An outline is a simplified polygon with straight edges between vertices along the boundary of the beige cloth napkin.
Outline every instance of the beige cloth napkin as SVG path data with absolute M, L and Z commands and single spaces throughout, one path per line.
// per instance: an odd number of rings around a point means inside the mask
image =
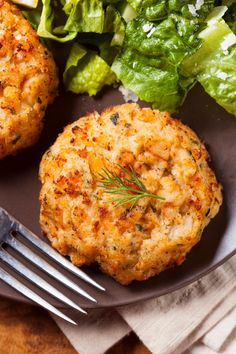
M 184 288 L 167 295 L 140 303 L 123 307 L 117 310 L 97 310 L 90 311 L 89 315 L 79 323 L 78 328 L 54 317 L 58 325 L 65 334 L 76 350 L 81 354 L 102 354 L 132 330 L 136 333 L 145 346 L 154 354 L 214 354 L 218 353 L 235 354 L 236 350 L 236 255 L 223 265 L 200 280 Z

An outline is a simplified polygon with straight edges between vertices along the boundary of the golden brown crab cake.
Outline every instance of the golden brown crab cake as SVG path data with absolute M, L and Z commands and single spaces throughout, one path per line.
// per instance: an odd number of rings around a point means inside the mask
M 97 112 L 88 114 L 65 128 L 52 147 L 45 154 L 40 165 L 40 177 L 42 184 L 40 199 L 41 207 L 40 220 L 42 228 L 54 247 L 64 255 L 69 255 L 73 263 L 79 266 L 96 262 L 100 265 L 101 269 L 123 284 L 127 284 L 134 280 L 144 280 L 159 273 L 174 264 L 181 264 L 190 250 L 200 239 L 204 228 L 217 213 L 222 202 L 221 188 L 208 164 L 208 154 L 204 146 L 194 132 L 178 120 L 171 118 L 169 114 L 146 108 L 141 108 L 136 104 L 124 104 L 106 109 L 100 116 Z M 124 180 L 128 177 L 121 166 L 130 171 L 134 171 L 149 193 L 163 197 L 164 200 L 148 197 L 141 197 L 131 209 L 131 204 L 116 206 L 112 199 L 123 196 L 104 193 L 107 187 L 98 182 L 100 173 L 104 176 L 104 168 L 118 176 L 130 187 L 138 188 Z
M 4 0 L 0 0 L 0 108 L 0 159 L 10 154 L 15 154 L 20 150 L 33 144 L 37 141 L 42 129 L 42 120 L 44 116 L 47 105 L 52 102 L 56 94 L 58 83 L 57 70 L 52 56 L 46 48 L 41 44 L 35 31 L 16 6 L 9 2 Z

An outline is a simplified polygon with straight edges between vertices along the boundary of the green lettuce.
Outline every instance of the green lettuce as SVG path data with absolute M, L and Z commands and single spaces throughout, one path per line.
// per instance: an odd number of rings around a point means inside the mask
M 141 99 L 153 103 L 155 107 L 172 112 L 176 111 L 183 102 L 187 92 L 194 83 L 194 78 L 185 78 L 180 75 L 179 71 L 179 67 L 184 58 L 192 53 L 199 47 L 200 41 L 191 35 L 197 28 L 196 23 L 192 21 L 184 19 L 178 21 L 176 16 L 170 17 L 159 24 L 155 24 L 139 16 L 127 24 L 125 42 L 122 52 L 115 59 L 111 67 L 123 85 L 129 89 Z
M 70 54 L 67 61 L 65 70 L 63 75 L 63 79 L 66 89 L 75 93 L 84 93 L 86 92 L 90 95 L 94 95 L 101 90 L 103 86 L 110 85 L 116 81 L 116 75 L 111 71 L 110 67 L 97 53 L 90 50 L 87 50 L 80 45 L 76 43 L 72 47 Z
M 112 66 L 112 70 L 114 71 L 125 87 L 132 91 L 141 99 L 147 102 L 152 102 L 155 107 L 163 111 L 174 112 L 182 103 L 185 97 L 188 87 L 194 82 L 190 80 L 182 81 L 175 66 L 171 65 L 166 61 L 153 57 L 147 57 L 131 49 L 127 48 L 122 55 L 117 57 Z
M 196 5 L 196 0 L 136 0 L 127 0 L 132 7 L 140 14 L 147 19 L 151 21 L 159 21 L 167 18 L 171 14 L 178 14 L 186 18 L 198 17 L 200 19 L 204 19 L 214 7 L 215 0 L 205 0 L 204 3 L 199 6 Z
M 100 0 L 66 0 L 65 2 L 46 0 L 42 0 L 42 5 L 35 10 L 31 10 L 25 11 L 25 16 L 30 20 L 32 24 L 37 30 L 39 37 L 48 38 L 60 42 L 65 42 L 73 40 L 79 33 L 113 33 L 114 36 L 111 45 L 121 45 L 123 41 L 125 30 L 124 21 L 116 8 L 110 5 L 105 7 L 103 2 Z
M 66 89 L 78 93 L 86 92 L 90 95 L 94 95 L 105 85 L 111 85 L 116 79 L 115 74 L 111 71 L 110 66 L 118 51 L 117 47 L 121 45 L 123 41 L 125 32 L 125 23 L 118 9 L 113 6 L 118 1 L 108 1 L 105 3 L 100 0 L 65 0 L 60 1 L 42 0 L 42 4 L 35 10 L 31 10 L 25 11 L 25 15 L 37 30 L 40 37 L 47 40 L 52 40 L 49 45 L 54 41 L 63 43 L 70 42 L 63 47 L 63 54 L 60 50 L 60 46 L 56 45 L 50 48 L 57 57 L 59 63 L 64 63 L 64 58 L 67 54 L 67 61 L 63 77 Z M 79 43 L 85 45 L 80 47 Z M 88 45 L 90 49 L 85 49 Z
M 111 46 L 112 38 L 113 40 L 113 35 L 108 33 L 105 34 L 87 33 L 82 35 L 78 38 L 78 43 L 84 46 L 88 46 L 93 48 L 106 63 L 110 66 L 113 62 L 119 50 L 117 46 Z
M 118 9 L 121 15 L 121 16 L 124 20 L 127 23 L 137 17 L 138 14 L 137 13 L 130 4 L 126 1 L 121 1 L 118 5 Z
M 127 24 L 126 33 L 126 40 L 125 45 L 134 49 L 149 57 L 152 56 L 163 57 L 176 66 L 182 61 L 184 57 L 192 53 L 195 48 L 199 46 L 200 42 L 196 35 L 199 28 L 198 23 L 192 20 L 187 20 L 174 15 L 169 17 L 157 25 L 151 22 L 146 20 L 142 17 L 138 17 Z
M 236 64 L 235 43 L 224 50 L 224 41 L 226 35 L 233 35 L 232 31 L 236 32 L 236 2 L 231 0 L 208 0 L 202 1 L 188 0 L 42 0 L 37 9 L 24 11 L 25 16 L 29 19 L 41 38 L 50 46 L 58 61 L 66 65 L 64 71 L 63 78 L 66 89 L 78 93 L 86 92 L 90 95 L 96 94 L 103 86 L 113 84 L 118 78 L 124 86 L 136 94 L 139 98 L 152 103 L 154 107 L 172 112 L 178 110 L 192 86 L 198 81 L 202 84 L 206 91 L 220 104 L 231 113 L 235 114 L 235 70 Z M 230 27 L 221 19 L 222 15 Z M 217 8 L 216 5 L 225 5 Z
M 186 58 L 182 64 L 181 71 L 182 75 L 189 78 L 194 76 L 201 83 L 207 93 L 215 99 L 217 103 L 224 107 L 229 112 L 236 115 L 236 37 L 227 25 L 222 19 L 215 22 L 210 22 L 207 29 L 199 34 L 203 41 L 202 45 L 198 51 L 190 57 Z
M 68 15 L 67 21 L 64 27 L 65 30 L 73 32 L 73 31 L 77 32 L 92 32 L 101 33 L 103 32 L 104 20 L 105 13 L 104 12 L 103 5 L 101 0 L 68 0 L 63 8 L 64 12 Z
M 55 10 L 54 12 L 51 4 L 51 0 L 42 0 L 42 6 L 43 4 L 40 20 L 38 27 L 37 32 L 40 37 L 52 39 L 59 42 L 65 42 L 69 41 L 73 39 L 77 36 L 77 32 L 76 31 L 72 31 L 65 34 L 65 36 L 61 37 L 53 33 L 53 24 L 55 17 Z
M 160 20 L 166 17 L 167 17 L 167 13 L 166 2 L 165 0 L 158 1 L 152 0 L 127 0 L 130 5 L 141 15 L 145 17 L 146 19 L 151 20 Z
M 123 20 L 120 14 L 117 9 L 112 6 L 108 6 L 106 9 L 105 18 L 103 29 L 104 34 L 105 33 L 114 33 L 114 35 L 111 42 L 111 46 L 118 45 L 122 45 L 124 39 L 125 31 L 125 25 Z

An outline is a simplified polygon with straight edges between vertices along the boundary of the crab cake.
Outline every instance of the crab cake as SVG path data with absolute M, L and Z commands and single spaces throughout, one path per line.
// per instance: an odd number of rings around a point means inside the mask
M 56 249 L 64 255 L 70 256 L 72 262 L 79 266 L 97 261 L 103 271 L 113 277 L 122 284 L 127 284 L 134 280 L 144 280 L 176 264 L 181 264 L 190 250 L 200 239 L 204 228 L 217 213 L 222 202 L 221 188 L 208 164 L 208 154 L 204 146 L 194 132 L 178 120 L 171 118 L 169 114 L 146 108 L 141 108 L 136 104 L 124 104 L 106 109 L 100 116 L 97 112 L 88 114 L 65 128 L 52 147 L 45 154 L 40 165 L 40 177 L 42 184 L 40 199 L 41 207 L 40 220 L 43 231 Z M 131 203 L 131 197 L 135 195 L 139 188 L 144 189 L 149 196 L 138 197 L 135 204 Z M 121 198 L 127 196 L 130 202 L 122 205 L 117 205 Z M 118 194 L 120 182 L 124 185 L 125 195 Z M 135 176 L 136 184 L 130 176 Z M 114 179 L 119 182 L 115 185 Z
M 1 64 L 0 69 L 0 159 L 10 154 L 14 154 L 20 150 L 33 144 L 37 141 L 42 129 L 42 120 L 44 116 L 47 105 L 53 101 L 57 90 L 58 83 L 57 70 L 52 56 L 46 48 L 41 44 L 35 31 L 27 20 L 23 16 L 16 6 L 5 0 L 0 0 L 0 60 Z

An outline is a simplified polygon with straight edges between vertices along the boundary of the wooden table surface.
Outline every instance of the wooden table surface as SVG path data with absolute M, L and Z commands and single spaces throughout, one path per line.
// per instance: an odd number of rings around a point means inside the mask
M 67 339 L 48 314 L 47 312 L 40 308 L 24 304 L 3 298 L 0 298 L 0 354 L 77 354 Z M 150 353 L 138 339 L 134 333 L 132 333 L 108 351 L 107 354 L 148 354 Z

